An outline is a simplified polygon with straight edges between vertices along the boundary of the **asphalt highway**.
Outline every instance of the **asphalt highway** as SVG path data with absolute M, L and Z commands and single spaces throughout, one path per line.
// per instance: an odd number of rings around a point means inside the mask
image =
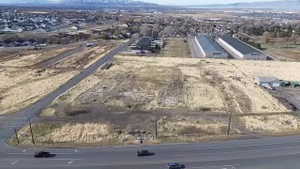
M 170 162 L 177 162 L 185 164 L 188 169 L 300 169 L 300 136 L 291 136 L 287 137 L 273 137 L 257 139 L 236 140 L 230 141 L 209 143 L 189 144 L 152 145 L 144 145 L 143 147 L 157 154 L 153 156 L 145 157 L 136 157 L 136 151 L 142 147 L 140 146 L 114 147 L 107 147 L 55 149 L 50 149 L 49 151 L 56 154 L 55 158 L 41 159 L 33 158 L 33 153 L 39 149 L 13 149 L 4 152 L 0 152 L 0 168 L 35 169 L 41 168 L 50 169 L 58 168 L 95 169 L 166 169 L 166 165 Z

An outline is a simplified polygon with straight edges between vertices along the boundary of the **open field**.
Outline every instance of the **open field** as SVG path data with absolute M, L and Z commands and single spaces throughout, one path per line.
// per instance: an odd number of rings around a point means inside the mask
M 300 41 L 299 37 L 296 41 L 297 43 L 294 42 L 285 38 L 271 38 L 269 41 L 271 42 L 267 43 L 263 42 L 262 37 L 255 37 L 256 41 L 261 44 L 264 51 L 267 54 L 274 57 L 276 60 L 287 61 L 300 61 L 300 45 L 298 42 Z
M 158 56 L 161 57 L 183 57 L 190 58 L 191 56 L 190 50 L 188 45 L 187 41 L 184 40 L 184 38 L 170 38 L 166 40 L 166 45 L 160 52 Z
M 57 88 L 78 73 L 79 70 L 91 64 L 101 57 L 116 44 L 110 43 L 104 45 L 105 41 L 101 45 L 91 48 L 84 48 L 80 53 L 74 53 L 70 56 L 61 60 L 57 60 L 54 65 L 46 66 L 42 64 L 45 60 L 48 60 L 69 50 L 73 50 L 78 44 L 65 46 L 67 47 L 45 49 L 36 51 L 29 50 L 25 50 L 14 56 L 5 50 L 6 55 L 2 55 L 0 59 L 0 76 L 1 80 L 0 85 L 0 106 L 1 114 L 9 113 L 17 111 L 31 104 Z M 77 66 L 75 67 L 75 62 Z
M 211 19 L 213 15 L 214 18 L 226 19 L 224 18 L 230 18 L 234 17 L 233 15 L 229 13 L 219 12 L 214 12 L 216 11 L 212 12 L 202 11 L 203 12 L 187 13 L 182 13 L 166 14 L 169 15 L 173 16 L 188 17 L 192 17 L 196 19 Z
M 274 56 L 280 60 L 287 61 L 300 61 L 300 45 L 298 46 L 287 48 L 272 46 L 274 47 L 269 47 L 266 51 L 266 53 L 272 56 Z
M 59 98 L 41 114 L 43 120 L 33 125 L 36 131 L 35 136 L 41 145 L 69 144 L 94 144 L 98 145 L 117 144 L 136 144 L 138 135 L 143 135 L 147 143 L 184 142 L 190 142 L 218 138 L 224 138 L 228 124 L 228 115 L 232 112 L 232 124 L 230 133 L 234 136 L 253 134 L 283 134 L 293 132 L 299 132 L 299 117 L 266 91 L 255 84 L 255 77 L 260 76 L 273 76 L 287 80 L 295 80 L 300 79 L 299 67 L 300 63 L 292 62 L 282 62 L 226 60 L 181 58 L 134 57 L 118 56 L 113 65 L 109 70 L 100 70 L 64 95 Z M 30 144 L 30 137 L 27 126 L 20 131 L 21 144 Z M 51 128 L 45 131 L 38 128 Z

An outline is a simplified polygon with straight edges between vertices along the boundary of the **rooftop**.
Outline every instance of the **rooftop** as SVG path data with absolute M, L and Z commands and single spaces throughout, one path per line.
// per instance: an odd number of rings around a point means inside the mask
M 226 51 L 221 47 L 210 37 L 207 35 L 201 34 L 197 36 L 197 38 L 202 48 L 205 52 L 211 52 L 209 53 L 218 52 L 226 53 Z
M 228 35 L 225 35 L 220 38 L 222 39 L 236 49 L 243 54 L 248 54 L 255 53 L 262 54 L 261 52 L 253 47 L 250 46 L 244 43 L 239 40 L 232 37 Z

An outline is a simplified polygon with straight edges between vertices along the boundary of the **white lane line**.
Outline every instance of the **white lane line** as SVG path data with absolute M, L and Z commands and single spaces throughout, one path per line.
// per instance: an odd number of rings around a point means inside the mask
M 20 160 L 16 160 L 12 162 L 11 165 L 14 165 L 18 163 L 19 161 Z
M 191 167 L 191 169 L 237 169 L 237 166 L 241 166 L 238 164 L 236 165 L 212 165 L 203 167 L 197 166 Z
M 33 155 L 33 153 L 31 153 L 24 151 L 26 152 L 12 153 L 8 153 L 6 154 L 13 155 Z M 55 153 L 53 154 L 60 155 L 70 155 L 75 153 Z
M 69 161 L 68 160 L 67 164 L 70 165 L 75 161 L 73 160 Z
M 13 155 L 26 155 L 31 153 L 25 153 L 21 152 L 19 153 L 8 153 L 6 154 Z
M 25 149 L 23 149 L 22 152 L 24 153 L 28 150 Z
M 82 160 L 80 159 L 75 159 L 67 158 L 63 158 L 61 159 L 44 159 L 42 160 L 49 161 L 69 161 L 67 162 L 74 161 L 72 162 L 77 161 Z
M 233 165 L 223 165 L 223 168 L 221 169 L 235 169 L 237 168 Z
M 78 149 L 75 149 L 74 151 L 75 153 L 79 152 Z

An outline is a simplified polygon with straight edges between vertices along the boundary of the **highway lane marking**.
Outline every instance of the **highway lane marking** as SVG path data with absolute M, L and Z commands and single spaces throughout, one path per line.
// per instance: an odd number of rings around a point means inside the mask
M 70 165 L 75 161 L 73 160 L 69 161 L 68 160 L 67 164 Z
M 189 167 L 192 169 L 238 169 L 238 167 L 236 167 L 241 165 L 238 164 L 235 164 L 231 165 L 212 165 L 200 167 L 201 166 L 197 167 Z
M 30 153 L 25 151 L 25 152 L 11 153 L 6 153 L 9 155 L 33 155 L 33 153 Z M 70 155 L 75 153 L 55 153 L 53 154 L 60 155 Z
M 223 165 L 223 168 L 221 169 L 235 169 L 237 168 L 233 165 Z
M 22 152 L 24 153 L 28 150 L 25 149 L 23 149 Z
M 12 162 L 11 165 L 14 165 L 18 163 L 19 161 L 20 160 L 16 160 Z
M 44 159 L 42 160 L 51 161 L 74 161 L 72 162 L 77 161 L 82 160 L 80 159 L 65 158 L 62 158 L 60 159 Z

